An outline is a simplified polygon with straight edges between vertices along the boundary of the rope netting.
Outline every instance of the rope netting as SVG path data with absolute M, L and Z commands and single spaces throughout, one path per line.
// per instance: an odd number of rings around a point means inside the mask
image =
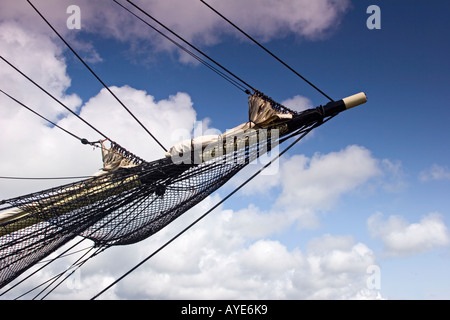
M 143 240 L 158 231 L 211 194 L 225 183 L 246 165 L 269 151 L 278 144 L 279 138 L 298 130 L 305 130 L 315 125 L 324 118 L 318 113 L 312 110 L 315 116 L 302 117 L 309 120 L 299 122 L 296 118 L 270 127 L 246 130 L 239 135 L 222 140 L 210 149 L 203 149 L 195 155 L 193 150 L 189 156 L 177 161 L 172 157 L 149 162 L 138 159 L 139 164 L 131 167 L 119 168 L 102 175 L 58 187 L 3 201 L 0 209 L 18 210 L 13 219 L 3 219 L 0 223 L 0 288 L 8 283 L 34 264 L 77 236 L 82 236 L 93 240 L 97 247 L 131 244 Z M 126 150 L 118 149 L 122 154 L 127 155 Z

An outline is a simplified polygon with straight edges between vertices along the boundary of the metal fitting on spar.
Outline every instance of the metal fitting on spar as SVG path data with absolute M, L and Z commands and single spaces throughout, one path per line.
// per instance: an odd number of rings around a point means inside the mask
M 334 101 L 329 103 L 324 106 L 322 106 L 324 114 L 324 116 L 330 116 L 363 104 L 367 102 L 367 98 L 365 93 L 364 92 L 360 92 L 360 93 L 344 98 L 338 101 Z

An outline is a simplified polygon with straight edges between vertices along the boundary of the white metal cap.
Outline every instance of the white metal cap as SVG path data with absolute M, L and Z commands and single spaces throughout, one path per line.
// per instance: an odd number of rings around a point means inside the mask
M 349 109 L 365 103 L 367 102 L 367 98 L 364 92 L 360 92 L 360 93 L 350 96 L 346 98 L 342 99 L 343 100 L 347 110 L 348 109 Z

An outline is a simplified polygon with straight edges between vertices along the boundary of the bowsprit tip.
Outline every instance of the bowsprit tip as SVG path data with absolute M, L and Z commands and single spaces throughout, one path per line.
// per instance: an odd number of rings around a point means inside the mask
M 358 106 L 367 102 L 367 97 L 365 93 L 364 92 L 360 92 L 360 93 L 350 96 L 346 98 L 342 99 L 343 100 L 347 110 L 348 109 Z

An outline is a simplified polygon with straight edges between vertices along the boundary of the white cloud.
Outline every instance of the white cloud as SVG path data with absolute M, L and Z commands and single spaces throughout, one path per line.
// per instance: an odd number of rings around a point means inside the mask
M 55 127 L 51 128 L 39 121 L 36 116 L 26 114 L 26 116 L 1 119 L 6 123 L 21 123 L 21 126 L 3 126 L 8 129 L 8 135 L 4 135 L 0 140 L 3 148 L 9 151 L 15 161 L 11 161 L 10 157 L 0 159 L 4 175 L 33 177 L 40 176 L 46 177 L 88 175 L 95 173 L 101 166 L 101 155 L 98 149 L 93 151 L 91 147 L 84 146 Z M 113 140 L 125 147 L 132 152 L 147 160 L 151 160 L 163 157 L 164 152 L 156 143 L 118 103 L 104 88 L 81 107 L 80 115 Z M 157 101 L 145 92 L 125 86 L 110 88 L 123 101 L 151 132 L 171 132 L 183 128 L 188 132 L 192 131 L 196 116 L 190 97 L 184 93 L 178 93 L 166 99 Z M 102 137 L 87 126 L 73 115 L 69 115 L 57 122 L 58 125 L 90 141 L 96 141 Z M 4 185 L 0 187 L 3 197 L 13 196 L 16 192 L 21 194 L 32 190 L 22 189 L 23 184 L 18 183 L 17 189 Z M 166 148 L 177 141 L 171 140 L 171 135 L 156 135 Z M 27 184 L 29 188 L 34 188 L 33 184 Z M 14 136 L 14 139 L 7 139 L 8 136 Z M 129 134 L 132 129 L 133 135 Z
M 72 81 L 66 71 L 66 62 L 59 47 L 54 44 L 52 40 L 39 31 L 28 30 L 16 22 L 7 21 L 0 24 L 0 54 L 73 110 L 77 110 L 84 119 L 115 141 L 146 160 L 150 160 L 162 157 L 164 153 L 153 140 L 106 90 L 102 90 L 83 105 L 80 98 L 74 94 L 65 94 Z M 91 175 L 101 167 L 101 155 L 99 151 L 83 145 L 56 127 L 52 127 L 46 122 L 0 93 L 1 110 L 0 125 L 3 131 L 0 137 L 1 148 L 7 156 L 0 159 L 2 175 L 11 176 L 45 177 Z M 189 95 L 185 93 L 178 93 L 156 102 L 153 97 L 145 92 L 127 86 L 111 88 L 115 93 L 142 122 L 167 148 L 179 140 L 176 136 L 155 134 L 163 132 L 174 132 L 177 128 L 191 133 L 196 119 L 196 113 Z M 102 137 L 38 89 L 5 63 L 0 60 L 0 88 L 38 112 L 81 138 L 86 138 L 90 141 L 96 141 Z M 21 181 L 8 181 L 8 184 L 0 184 L 0 191 L 3 199 L 21 194 L 44 189 L 53 185 L 56 181 L 27 181 L 26 185 Z
M 308 0 L 285 0 L 281 6 L 278 1 L 268 0 L 249 0 L 244 2 L 235 0 L 231 1 L 210 1 L 209 3 L 238 25 L 251 34 L 264 41 L 293 34 L 301 38 L 316 39 L 335 29 L 343 17 L 350 4 L 350 0 L 316 0 L 312 2 Z M 150 43 L 153 48 L 172 50 L 176 48 L 127 12 L 114 3 L 108 0 L 99 1 L 79 0 L 49 0 L 41 1 L 37 0 L 32 2 L 62 35 L 73 37 L 76 32 L 68 29 L 65 22 L 69 17 L 66 10 L 69 5 L 76 5 L 80 7 L 81 19 L 81 31 L 99 33 L 123 41 L 132 43 L 137 51 L 144 49 L 142 44 L 136 45 L 137 41 L 146 39 L 146 47 Z M 186 39 L 202 45 L 211 45 L 220 42 L 224 35 L 241 35 L 199 1 L 195 0 L 162 0 L 140 1 L 134 1 L 150 14 Z M 0 20 L 14 20 L 34 30 L 51 34 L 50 30 L 25 0 L 16 1 L 2 1 L 0 13 Z M 100 60 L 95 51 L 90 51 L 90 55 L 96 62 Z M 144 19 L 161 29 L 149 18 Z M 134 8 L 126 2 L 121 1 L 126 7 Z M 78 43 L 81 49 L 86 48 L 84 44 Z M 185 60 L 185 56 L 181 54 L 180 59 Z
M 78 96 L 65 94 L 65 92 L 70 85 L 71 81 L 66 72 L 66 64 L 61 54 L 62 50 L 57 46 L 47 37 L 39 33 L 24 29 L 20 24 L 13 22 L 4 22 L 0 24 L 0 52 L 1 56 L 11 63 L 41 86 L 54 95 L 74 111 L 80 105 L 81 101 Z M 38 109 L 43 112 L 45 116 L 53 120 L 59 116 L 69 113 L 32 84 L 6 63 L 0 60 L 2 66 L 0 70 L 0 85 L 3 90 L 24 103 Z M 2 105 L 7 107 L 10 114 L 15 113 L 21 108 L 2 95 Z M 4 113 L 6 107 L 2 107 Z
M 118 87 L 109 87 L 115 94 L 143 124 L 146 128 L 156 136 L 167 149 L 178 141 L 178 137 L 167 134 L 156 134 L 159 133 L 180 130 L 191 132 L 196 120 L 196 113 L 189 95 L 181 92 L 159 101 L 155 101 L 153 96 L 142 90 L 138 90 L 128 86 Z M 161 158 L 165 153 L 151 137 L 135 120 L 110 94 L 106 89 L 102 89 L 100 93 L 90 99 L 81 109 L 80 116 L 94 123 L 96 127 L 117 142 L 135 153 L 139 150 L 139 155 L 147 160 Z M 69 117 L 59 123 L 81 132 L 87 132 L 84 124 L 74 117 Z M 128 134 L 131 128 L 134 134 Z
M 282 157 L 272 175 L 259 175 L 243 189 L 243 195 L 261 195 L 265 197 L 271 196 L 273 200 L 271 209 L 265 212 L 254 205 L 240 211 L 239 217 L 235 219 L 241 222 L 236 225 L 241 225 L 245 220 L 248 224 L 252 221 L 253 229 L 259 231 L 259 236 L 263 236 L 268 229 L 277 232 L 296 222 L 300 228 L 317 228 L 320 224 L 317 213 L 322 210 L 329 210 L 338 200 L 342 195 L 356 190 L 372 179 L 382 174 L 382 169 L 378 160 L 371 155 L 370 151 L 363 147 L 355 145 L 351 145 L 339 151 L 326 154 L 315 153 L 311 158 L 301 155 L 295 155 L 291 157 Z M 251 165 L 244 170 L 245 174 L 240 175 L 231 181 L 232 185 L 236 186 L 243 182 L 244 178 L 257 171 L 255 167 Z
M 435 164 L 434 163 L 431 167 L 423 171 L 419 174 L 419 177 L 420 181 L 424 182 L 434 180 L 438 180 L 436 181 L 443 180 L 450 180 L 450 171 L 448 167 L 442 166 Z
M 279 241 L 261 239 L 249 244 L 233 241 L 229 245 L 230 228 L 215 237 L 216 228 L 208 229 L 212 224 L 208 221 L 205 226 L 196 228 L 183 235 L 183 240 L 175 242 L 101 296 L 102 299 L 182 299 L 187 297 L 191 299 L 376 299 L 379 291 L 367 289 L 367 268 L 375 263 L 375 255 L 365 244 L 357 243 L 349 236 L 326 236 L 314 239 L 306 252 L 297 249 L 289 250 Z M 157 235 L 152 241 L 146 240 L 142 245 L 119 249 L 113 248 L 99 256 L 80 271 L 78 282 L 78 290 L 61 290 L 51 297 L 59 299 L 69 296 L 84 299 L 90 298 L 110 282 L 112 278 L 116 278 L 158 246 L 169 233 L 163 236 Z M 315 249 L 320 245 L 320 250 Z
M 431 213 L 425 216 L 417 223 L 408 223 L 403 217 L 396 215 L 390 216 L 387 220 L 383 221 L 383 216 L 380 212 L 370 216 L 367 222 L 368 228 L 373 237 L 380 238 L 383 243 L 388 254 L 393 255 L 408 255 L 428 251 L 441 246 L 448 246 L 450 242 L 450 235 L 446 226 L 443 220 L 443 215 L 436 213 Z
M 354 244 L 354 239 L 350 236 L 337 236 L 325 235 L 321 238 L 311 240 L 308 246 L 308 253 L 313 256 L 317 257 L 321 257 L 325 269 L 335 273 L 354 271 L 354 272 L 365 271 L 368 266 L 374 263 L 374 253 L 366 245 L 359 243 Z
M 281 102 L 282 105 L 286 106 L 286 107 L 295 111 L 302 111 L 308 109 L 315 107 L 314 106 L 311 100 L 306 97 L 299 95 L 297 95 L 292 98 L 288 99 L 287 99 Z
M 363 147 L 352 145 L 342 150 L 325 154 L 316 154 L 310 159 L 302 155 L 296 155 L 289 159 L 284 165 L 280 173 L 283 186 L 283 192 L 278 200 L 278 204 L 290 208 L 296 208 L 300 207 L 318 210 L 325 210 L 331 207 L 342 194 L 353 190 L 371 178 L 377 176 L 380 172 L 377 161 L 368 150 Z
M 209 1 L 211 5 L 249 33 L 267 40 L 292 33 L 302 37 L 313 38 L 319 37 L 331 28 L 337 25 L 351 2 L 345 0 L 339 1 L 321 0 L 312 2 L 307 0 L 285 1 L 280 5 L 279 1 L 269 0 L 254 0 L 245 2 L 233 0 L 234 1 Z
M 380 181 L 380 185 L 386 192 L 396 193 L 404 191 L 407 187 L 407 183 L 405 177 L 405 173 L 403 172 L 402 163 L 399 161 L 392 161 L 388 159 L 382 159 L 380 162 L 380 167 L 383 173 Z
M 0 160 L 3 175 L 26 176 L 53 176 L 62 173 L 57 169 L 65 165 L 58 164 L 52 172 L 52 165 L 61 159 L 61 152 L 68 141 L 74 141 L 56 128 L 51 128 L 49 124 L 0 93 L 0 126 L 2 130 L 0 137 L 0 144 L 3 156 Z M 71 80 L 66 71 L 66 64 L 60 49 L 47 37 L 40 33 L 25 29 L 17 22 L 0 22 L 0 54 L 73 110 L 77 110 L 81 104 L 81 99 L 75 94 L 67 94 L 66 90 L 70 87 Z M 56 121 L 69 113 L 4 62 L 0 60 L 0 88 L 49 119 Z M 37 190 L 51 185 L 45 183 L 33 182 L 24 187 L 22 182 L 10 181 L 7 185 L 3 184 L 0 187 L 3 199 L 16 194 L 19 189 L 21 193 Z M 86 163 L 85 159 L 81 157 L 76 157 L 81 165 Z M 71 174 L 78 172 L 69 170 L 61 175 Z M 68 157 L 74 154 L 69 150 Z

